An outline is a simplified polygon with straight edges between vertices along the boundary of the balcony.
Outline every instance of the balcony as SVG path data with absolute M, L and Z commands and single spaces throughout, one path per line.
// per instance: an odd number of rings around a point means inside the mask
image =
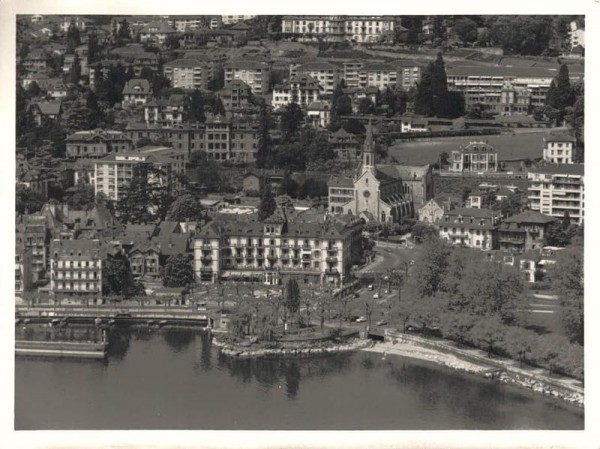
M 326 262 L 331 263 L 336 263 L 338 262 L 338 258 L 336 257 L 327 257 L 326 260 Z
M 201 261 L 211 262 L 213 260 L 212 255 L 204 255 L 201 257 Z
M 213 248 L 211 244 L 203 244 L 202 246 L 202 250 L 212 250 Z
M 213 271 L 212 267 L 206 267 L 202 266 L 200 269 L 201 273 L 212 273 Z

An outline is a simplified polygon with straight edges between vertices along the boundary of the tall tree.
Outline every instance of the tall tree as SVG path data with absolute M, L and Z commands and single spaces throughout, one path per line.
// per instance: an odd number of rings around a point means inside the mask
M 91 210 L 95 205 L 95 194 L 93 186 L 80 180 L 77 184 L 67 196 L 65 201 L 72 210 Z
M 270 162 L 270 153 L 268 121 L 266 105 L 262 104 L 260 107 L 259 121 L 258 126 L 258 141 L 256 159 L 256 166 L 259 168 L 267 168 Z
M 74 53 L 75 48 L 81 44 L 80 33 L 74 21 L 71 22 L 68 28 L 66 37 L 67 53 L 70 54 Z
M 81 77 L 81 65 L 79 57 L 77 54 L 75 54 L 73 62 L 69 70 L 69 74 L 68 78 L 70 83 L 77 85 L 78 85 Z
M 263 221 L 272 215 L 275 211 L 277 206 L 271 190 L 270 182 L 266 181 L 262 189 L 261 198 L 258 211 L 258 217 L 259 221 Z
M 174 221 L 183 222 L 187 220 L 194 221 L 202 220 L 203 211 L 199 202 L 193 194 L 185 194 L 180 196 L 173 202 L 168 211 L 166 217 L 167 221 Z
M 138 294 L 140 285 L 134 281 L 131 267 L 127 258 L 121 254 L 114 256 L 110 256 L 102 263 L 102 294 L 108 296 L 117 295 L 126 297 Z
M 294 136 L 296 136 L 304 119 L 304 116 L 300 107 L 296 102 L 292 102 L 285 107 L 280 119 L 280 127 L 282 135 L 282 139 L 287 142 L 291 141 Z
M 416 285 L 416 290 L 420 297 L 429 296 L 434 296 L 437 292 L 441 290 L 450 259 L 451 249 L 449 245 L 441 240 L 432 240 L 426 242 L 423 246 L 422 255 L 415 267 L 412 279 Z
M 556 263 L 551 269 L 549 275 L 553 285 L 559 293 L 560 309 L 560 313 L 556 314 L 560 324 L 565 334 L 574 342 L 583 345 L 584 339 L 584 279 L 583 248 L 579 246 L 563 250 L 559 255 Z
M 124 194 L 117 205 L 117 209 L 119 213 L 119 217 L 125 222 L 140 224 L 146 224 L 164 220 L 167 212 L 172 202 L 172 198 L 169 187 L 165 185 L 166 181 L 166 175 L 162 170 L 152 166 L 151 164 L 142 163 L 134 167 L 133 172 L 133 177 Z
M 435 115 L 433 92 L 433 65 L 431 62 L 423 71 L 420 80 L 417 85 L 417 89 L 414 108 L 416 114 L 427 116 L 431 116 Z
M 189 105 L 188 109 L 190 118 L 195 121 L 200 122 L 205 122 L 206 118 L 204 112 L 204 101 L 203 96 L 199 89 L 195 89 L 191 96 L 185 98 Z
M 192 263 L 188 254 L 178 254 L 173 256 L 169 257 L 165 266 L 163 278 L 163 285 L 167 287 L 185 287 L 191 284 L 194 280 L 194 273 Z

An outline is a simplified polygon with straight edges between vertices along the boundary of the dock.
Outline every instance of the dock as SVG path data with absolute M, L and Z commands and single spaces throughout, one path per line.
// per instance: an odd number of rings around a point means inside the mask
M 38 356 L 47 357 L 70 358 L 97 359 L 105 359 L 107 355 L 108 343 L 104 342 L 94 343 L 96 342 L 76 342 L 54 341 L 37 341 L 17 340 L 15 343 L 15 354 L 18 356 Z

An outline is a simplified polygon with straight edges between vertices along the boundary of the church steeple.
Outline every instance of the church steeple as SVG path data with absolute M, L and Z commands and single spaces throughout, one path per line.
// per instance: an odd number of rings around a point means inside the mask
M 363 147 L 363 169 L 369 167 L 373 167 L 375 164 L 375 157 L 373 137 L 371 119 L 369 121 L 366 131 L 366 135 Z

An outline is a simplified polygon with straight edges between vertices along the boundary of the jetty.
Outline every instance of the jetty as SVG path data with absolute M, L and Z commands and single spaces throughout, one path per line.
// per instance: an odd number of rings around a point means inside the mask
M 106 359 L 108 347 L 108 342 L 77 342 L 55 341 L 37 341 L 17 340 L 15 343 L 15 352 L 17 356 L 37 356 L 48 357 L 71 358 L 96 359 Z

